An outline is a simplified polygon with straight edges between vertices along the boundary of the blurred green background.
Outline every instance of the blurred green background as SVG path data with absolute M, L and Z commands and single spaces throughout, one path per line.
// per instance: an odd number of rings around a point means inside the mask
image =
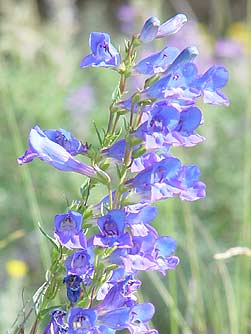
M 1 145 L 0 194 L 1 229 L 0 234 L 0 333 L 10 330 L 15 318 L 19 321 L 30 306 L 32 293 L 43 283 L 45 269 L 50 261 L 50 246 L 38 230 L 37 224 L 38 220 L 47 232 L 51 233 L 55 214 L 64 211 L 68 201 L 79 198 L 79 187 L 82 181 L 81 176 L 68 173 L 61 173 L 38 160 L 29 165 L 18 167 L 16 157 L 22 154 L 27 146 L 27 136 L 31 127 L 38 123 L 43 129 L 63 127 L 84 141 L 96 144 L 92 120 L 96 121 L 98 127 L 105 126 L 111 96 L 118 79 L 117 74 L 105 69 L 78 69 L 81 58 L 88 53 L 88 39 L 90 31 L 105 31 L 110 33 L 114 45 L 123 47 L 124 40 L 132 33 L 139 32 L 146 18 L 155 14 L 163 21 L 178 12 L 185 13 L 190 21 L 177 35 L 143 48 L 146 55 L 168 44 L 182 48 L 196 44 L 200 51 L 197 63 L 202 72 L 213 63 L 226 65 L 230 72 L 230 82 L 224 91 L 230 96 L 230 108 L 202 106 L 205 121 L 199 132 L 208 139 L 197 147 L 183 150 L 179 148 L 174 151 L 186 163 L 198 164 L 201 168 L 202 179 L 207 185 L 207 197 L 203 200 L 187 204 L 177 199 L 170 199 L 159 204 L 159 215 L 155 223 L 160 233 L 172 236 L 177 239 L 179 247 L 177 253 L 182 260 L 176 271 L 170 272 L 166 277 L 152 273 L 143 275 L 142 299 L 152 301 L 156 306 L 156 313 L 152 324 L 162 334 L 251 334 L 251 310 L 250 257 L 251 223 L 250 205 L 251 173 L 251 51 L 251 1 L 231 0 L 180 0 L 130 1 L 18 0 L 1 0 L 0 5 L 0 121 Z M 233 247 L 239 247 L 223 259 L 215 259 L 214 254 L 223 252 Z

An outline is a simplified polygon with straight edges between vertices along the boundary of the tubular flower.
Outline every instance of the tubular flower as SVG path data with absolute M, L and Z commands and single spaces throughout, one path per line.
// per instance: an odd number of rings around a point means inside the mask
M 74 150 L 74 156 L 76 153 L 76 148 L 72 149 L 71 145 L 66 144 L 64 140 L 58 140 L 58 143 L 48 137 L 52 135 L 49 131 L 49 136 L 36 125 L 30 132 L 28 140 L 29 145 L 29 149 L 25 152 L 23 156 L 19 157 L 17 160 L 20 165 L 31 162 L 35 158 L 39 158 L 39 159 L 48 163 L 59 170 L 76 172 L 85 175 L 89 177 L 94 177 L 96 174 L 95 170 L 91 167 L 73 158 L 72 154 L 68 152 L 68 149 Z M 73 139 L 74 144 L 76 139 Z M 55 136 L 53 139 L 56 140 Z
M 65 262 L 65 266 L 67 270 L 68 274 L 78 275 L 82 277 L 84 283 L 88 284 L 91 276 L 94 270 L 93 255 L 90 250 L 81 249 L 76 251 L 72 254 L 68 256 Z
M 132 247 L 131 238 L 128 232 L 124 232 L 125 226 L 125 221 L 126 217 L 124 212 L 119 210 L 111 210 L 108 214 L 99 218 L 97 222 L 100 230 L 100 233 L 94 236 L 93 243 L 94 245 L 104 247 L 111 247 L 116 246 L 120 248 Z
M 54 233 L 55 237 L 59 240 L 62 245 L 70 249 L 75 248 L 86 248 L 86 239 L 83 231 L 81 227 L 82 225 L 82 214 L 71 210 L 69 210 L 67 214 L 59 214 L 55 216 L 54 227 Z
M 80 276 L 76 275 L 67 275 L 64 279 L 63 281 L 66 285 L 67 292 L 67 296 L 68 298 L 71 302 L 76 303 L 80 297 L 80 294 L 82 289 L 81 287 L 82 279 Z
M 145 23 L 143 27 L 139 36 L 140 41 L 144 43 L 146 43 L 150 42 L 156 38 L 161 38 L 175 33 L 179 31 L 187 21 L 187 17 L 183 14 L 178 14 L 161 24 L 157 17 L 150 17 Z
M 84 309 L 80 307 L 75 307 L 70 309 L 68 320 L 69 326 L 69 334 L 115 334 L 115 331 L 112 329 L 103 325 L 99 325 L 97 322 L 97 317 L 98 315 L 96 310 L 94 309 Z
M 66 311 L 59 309 L 55 309 L 49 314 L 51 315 L 51 319 L 44 332 L 44 334 L 56 334 L 54 333 L 61 334 L 66 334 L 68 331 L 68 326 L 65 322 L 65 319 L 64 319 L 67 313 Z
M 89 45 L 92 53 L 83 58 L 79 67 L 84 68 L 89 66 L 98 67 L 118 67 L 120 64 L 120 56 L 118 52 L 115 48 L 111 43 L 109 34 L 102 32 L 91 32 L 89 40 Z

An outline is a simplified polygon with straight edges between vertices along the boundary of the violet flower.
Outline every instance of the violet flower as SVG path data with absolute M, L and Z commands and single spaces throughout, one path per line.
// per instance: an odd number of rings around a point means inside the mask
M 55 130 L 48 129 L 50 130 L 45 130 L 43 131 L 46 136 L 52 141 L 61 146 L 69 153 L 73 156 L 77 155 L 78 154 L 83 154 L 87 152 L 87 146 L 82 144 L 83 143 L 76 138 L 69 132 L 63 129 Z
M 100 229 L 100 233 L 95 235 L 93 241 L 93 245 L 103 247 L 111 247 L 116 246 L 120 248 L 127 248 L 132 246 L 131 238 L 128 232 L 124 232 L 125 227 L 125 223 L 126 217 L 124 212 L 119 210 L 110 210 L 108 214 L 99 218 L 97 223 Z
M 116 142 L 111 146 L 102 150 L 102 153 L 108 156 L 109 157 L 113 158 L 117 160 L 122 161 L 123 158 L 125 154 L 126 146 L 126 141 L 125 139 L 121 139 Z
M 179 53 L 179 51 L 177 48 L 168 46 L 159 52 L 152 55 L 142 60 L 135 66 L 134 65 L 134 70 L 141 74 L 152 75 L 165 72 L 170 64 L 172 63 Z
M 86 239 L 84 233 L 82 229 L 82 214 L 71 210 L 69 210 L 67 214 L 56 214 L 54 222 L 54 234 L 55 236 L 63 246 L 70 249 L 75 248 L 86 248 Z
M 150 303 L 143 303 L 145 304 L 140 304 L 130 307 L 122 307 L 111 311 L 99 316 L 99 320 L 106 325 L 106 326 L 116 330 L 120 330 L 128 328 L 131 333 L 150 333 L 149 328 L 147 322 L 151 320 L 153 316 L 155 311 L 154 306 Z M 151 329 L 152 333 L 157 333 L 157 331 Z
M 203 96 L 204 103 L 215 104 L 222 104 L 229 105 L 229 101 L 226 95 L 220 91 L 226 84 L 228 80 L 229 76 L 228 72 L 225 67 L 221 66 L 213 65 L 215 66 L 210 67 L 206 72 L 191 84 L 191 88 L 197 90 L 199 94 Z
M 139 36 L 140 41 L 146 43 L 150 42 L 156 38 L 161 38 L 175 33 L 180 30 L 187 21 L 187 17 L 183 14 L 178 14 L 161 24 L 157 17 L 150 17 L 144 24 Z
M 130 227 L 131 232 L 133 236 L 146 236 L 149 232 L 149 226 L 150 222 L 154 220 L 157 215 L 157 208 L 153 206 L 151 206 L 145 203 L 140 203 L 138 204 L 130 205 L 126 207 L 125 208 L 127 225 Z
M 70 274 L 81 276 L 85 284 L 89 284 L 90 277 L 92 274 L 94 270 L 94 256 L 91 251 L 88 247 L 87 251 L 86 249 L 81 249 L 76 251 L 72 254 L 68 256 L 65 262 L 65 266 L 67 270 L 67 273 Z
M 154 162 L 152 166 L 148 167 L 140 172 L 132 179 L 127 182 L 128 186 L 134 188 L 139 195 L 139 198 L 144 201 L 153 202 L 176 196 L 180 196 L 181 199 L 192 201 L 205 197 L 205 184 L 199 180 L 200 173 L 198 166 L 182 166 L 179 160 L 169 155 L 162 155 L 160 162 Z
M 80 297 L 81 292 L 82 288 L 81 287 L 82 279 L 80 276 L 76 275 L 67 275 L 62 282 L 66 284 L 67 294 L 67 296 L 70 301 L 74 303 L 76 303 Z
M 126 275 L 125 279 L 121 280 L 114 281 L 114 275 L 112 281 L 110 281 L 111 287 L 105 296 L 103 300 L 96 308 L 100 314 L 104 313 L 123 307 L 130 307 L 135 305 L 136 299 L 134 293 L 140 288 L 141 284 L 140 280 L 135 279 L 133 275 Z
M 79 67 L 84 68 L 89 66 L 98 67 L 118 67 L 120 64 L 120 56 L 118 52 L 115 48 L 111 43 L 109 34 L 102 32 L 91 32 L 89 40 L 89 45 L 92 53 L 83 58 Z
M 176 251 L 176 241 L 172 238 L 167 236 L 163 236 L 159 237 L 153 233 L 152 233 L 144 237 L 134 237 L 133 240 L 136 246 L 137 251 L 135 252 L 128 251 L 128 254 L 121 256 L 123 262 L 125 267 L 125 272 L 132 273 L 138 271 L 158 271 L 165 275 L 166 271 L 174 269 L 178 265 L 179 261 L 179 257 L 171 255 Z
M 156 17 L 150 17 L 144 24 L 144 26 L 143 26 L 139 36 L 140 41 L 144 43 L 150 42 L 156 38 L 160 26 L 160 22 L 158 18 Z
M 59 170 L 76 172 L 85 175 L 89 177 L 94 177 L 96 174 L 95 170 L 91 167 L 73 158 L 73 155 L 69 152 L 71 152 L 75 155 L 79 153 L 82 153 L 84 149 L 80 142 L 76 141 L 76 138 L 72 136 L 67 132 L 68 139 L 65 140 L 65 136 L 66 132 L 59 131 L 59 137 L 56 136 L 55 130 L 47 130 L 43 131 L 38 127 L 40 126 L 36 126 L 31 129 L 28 140 L 29 145 L 29 149 L 25 152 L 23 156 L 19 157 L 17 160 L 20 165 L 31 162 L 35 158 L 39 158 L 39 159 L 48 163 Z M 45 132 L 49 131 L 47 135 Z
M 68 318 L 69 326 L 69 333 L 67 334 L 115 334 L 115 330 L 112 329 L 102 324 L 98 320 L 98 316 L 97 312 L 94 308 L 84 309 L 80 307 L 74 307 L 70 309 L 70 310 Z
M 66 323 L 65 322 L 65 315 L 68 313 L 65 311 L 60 309 L 56 309 L 51 312 L 50 311 L 51 319 L 44 332 L 44 334 L 56 334 L 54 333 L 61 334 L 66 334 L 68 331 L 68 327 Z

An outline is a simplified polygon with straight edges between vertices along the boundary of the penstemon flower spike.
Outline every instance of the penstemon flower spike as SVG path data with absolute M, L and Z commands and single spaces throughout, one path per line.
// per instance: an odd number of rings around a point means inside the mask
M 142 44 L 177 32 L 187 20 L 185 15 L 178 14 L 163 24 L 155 17 L 148 19 L 139 33 L 134 35 L 126 44 L 124 56 L 120 55 L 111 42 L 109 34 L 102 32 L 92 32 L 89 41 L 91 53 L 82 59 L 80 67 L 103 67 L 115 70 L 120 76 L 118 85 L 113 94 L 106 133 L 102 136 L 96 128 L 101 148 L 95 150 L 89 144 L 85 145 L 66 130 L 42 130 L 36 125 L 29 134 L 29 146 L 24 155 L 17 159 L 19 164 L 30 163 L 35 157 L 48 163 L 59 170 L 77 172 L 88 178 L 81 188 L 82 199 L 72 202 L 65 213 L 56 213 L 54 221 L 54 238 L 43 232 L 53 244 L 52 264 L 46 275 L 46 282 L 36 294 L 36 307 L 35 321 L 29 333 L 37 333 L 39 320 L 50 317 L 47 327 L 42 331 L 46 334 L 114 334 L 126 329 L 131 334 L 157 334 L 157 330 L 150 328 L 148 323 L 154 315 L 154 306 L 150 303 L 139 304 L 135 295 L 141 284 L 137 276 L 140 271 L 158 271 L 164 275 L 170 270 L 175 269 L 180 260 L 175 254 L 177 242 L 171 236 L 160 236 L 152 225 L 157 213 L 154 202 L 178 195 L 183 200 L 192 201 L 205 197 L 205 184 L 200 181 L 200 171 L 197 165 L 185 165 L 171 153 L 172 146 L 194 147 L 205 139 L 196 132 L 203 120 L 201 110 L 196 107 L 196 99 L 202 96 L 205 103 L 229 105 L 228 99 L 220 90 L 228 81 L 228 72 L 223 66 L 213 66 L 205 73 L 200 75 L 193 61 L 199 51 L 193 46 L 180 51 L 176 48 L 166 46 L 163 50 L 144 59 L 136 62 L 136 49 Z M 136 74 L 143 74 L 147 76 L 144 86 L 131 93 L 129 100 L 124 98 L 128 78 Z M 107 185 L 107 196 L 97 199 L 97 203 L 90 203 L 89 195 L 93 187 L 100 183 Z M 61 304 L 55 306 L 55 297 L 60 294 L 60 290 L 64 292 Z M 119 121 L 122 117 L 124 122 L 124 130 L 118 130 Z M 90 160 L 89 164 L 81 162 L 81 155 L 85 155 Z M 112 174 L 116 165 L 116 176 Z M 25 322 L 18 328 L 24 328 Z M 80 155 L 79 161 L 74 157 Z

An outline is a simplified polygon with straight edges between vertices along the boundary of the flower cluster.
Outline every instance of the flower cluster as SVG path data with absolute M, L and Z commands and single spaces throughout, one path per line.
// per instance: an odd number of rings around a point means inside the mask
M 140 271 L 158 271 L 164 275 L 170 270 L 175 269 L 180 259 L 174 255 L 176 248 L 176 242 L 171 236 L 160 236 L 152 224 L 157 214 L 154 202 L 178 195 L 183 200 L 193 201 L 205 197 L 205 184 L 200 181 L 200 171 L 197 165 L 185 165 L 170 152 L 173 146 L 192 147 L 206 139 L 197 133 L 197 129 L 203 122 L 202 112 L 196 105 L 196 99 L 202 97 L 205 103 L 228 105 L 228 98 L 220 91 L 228 79 L 228 72 L 223 66 L 213 66 L 203 74 L 199 74 L 193 60 L 199 54 L 195 46 L 180 50 L 166 46 L 163 50 L 144 59 L 136 62 L 136 49 L 142 44 L 177 32 L 187 22 L 184 14 L 178 14 L 161 25 L 156 16 L 147 20 L 139 34 L 135 34 L 126 45 L 124 58 L 111 43 L 109 34 L 102 32 L 92 32 L 89 40 L 91 53 L 83 58 L 80 67 L 85 68 L 90 66 L 111 68 L 120 74 L 120 82 L 113 95 L 107 130 L 103 137 L 98 133 L 100 147 L 96 149 L 80 141 L 64 129 L 54 130 L 42 130 L 36 125 L 29 134 L 29 147 L 18 161 L 22 165 L 38 158 L 63 171 L 73 171 L 89 177 L 81 188 L 82 199 L 71 203 L 67 213 L 56 214 L 54 222 L 54 238 L 50 238 L 56 246 L 57 254 L 51 269 L 49 287 L 44 296 L 44 301 L 51 302 L 51 290 L 56 294 L 61 286 L 65 286 L 68 301 L 50 312 L 51 319 L 44 333 L 49 334 L 112 334 L 124 329 L 134 334 L 152 334 L 158 332 L 147 325 L 154 315 L 154 306 L 150 303 L 138 303 L 135 295 L 141 284 L 137 276 Z M 144 86 L 125 99 L 126 78 L 140 74 L 146 76 Z M 101 182 L 107 189 L 107 195 L 94 203 L 90 203 L 90 191 Z M 89 165 L 75 158 L 76 155 L 83 155 L 91 161 Z M 118 130 L 120 118 L 124 120 L 125 131 Z M 110 177 L 113 171 L 116 164 L 117 176 Z M 40 309 L 40 317 L 46 312 Z

